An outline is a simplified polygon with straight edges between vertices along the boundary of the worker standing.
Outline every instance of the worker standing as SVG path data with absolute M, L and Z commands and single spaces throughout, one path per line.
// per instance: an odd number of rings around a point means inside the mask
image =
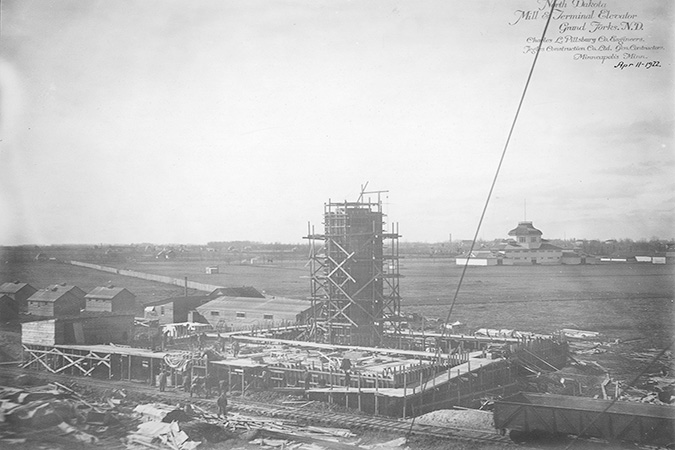
M 183 389 L 186 393 L 190 391 L 191 385 L 191 379 L 190 372 L 186 371 L 185 372 L 183 378 Z
M 226 417 L 227 413 L 227 406 L 228 404 L 226 392 L 223 392 L 219 397 L 217 400 L 218 410 L 218 417 Z
M 160 392 L 164 392 L 166 388 L 167 382 L 167 374 L 165 370 L 160 371 L 159 380 L 159 388 Z

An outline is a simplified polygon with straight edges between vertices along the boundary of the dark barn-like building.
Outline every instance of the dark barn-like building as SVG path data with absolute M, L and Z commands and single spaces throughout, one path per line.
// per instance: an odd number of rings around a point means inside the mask
M 0 294 L 0 323 L 16 321 L 19 315 L 18 306 L 16 302 L 12 298 L 5 294 Z
M 33 315 L 40 316 L 54 317 L 61 316 L 70 316 L 79 314 L 80 310 L 84 309 L 86 293 L 76 286 L 61 284 L 59 285 L 51 285 L 44 289 L 41 289 L 36 292 L 27 300 L 28 304 L 28 313 Z
M 136 305 L 136 296 L 124 288 L 111 286 L 109 287 L 98 287 L 94 289 L 89 293 L 85 295 L 86 305 L 84 310 L 94 312 L 108 312 L 112 313 L 125 312 L 133 312 Z
M 19 312 L 27 312 L 27 299 L 33 295 L 38 290 L 29 284 L 16 281 L 12 282 L 7 282 L 0 285 L 0 295 L 6 295 L 16 302 Z

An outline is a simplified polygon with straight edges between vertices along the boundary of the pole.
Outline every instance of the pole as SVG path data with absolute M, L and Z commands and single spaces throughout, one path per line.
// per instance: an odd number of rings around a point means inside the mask
M 362 409 L 362 404 L 361 381 L 361 375 L 359 372 L 358 377 L 358 409 L 361 413 Z
M 378 415 L 379 411 L 379 400 L 378 396 L 379 388 L 379 384 L 378 382 L 379 376 L 376 372 L 375 377 L 375 395 L 374 399 L 375 403 L 375 415 Z
M 404 390 L 403 404 L 402 419 L 406 419 L 407 396 L 407 372 L 404 371 L 403 378 L 403 392 Z

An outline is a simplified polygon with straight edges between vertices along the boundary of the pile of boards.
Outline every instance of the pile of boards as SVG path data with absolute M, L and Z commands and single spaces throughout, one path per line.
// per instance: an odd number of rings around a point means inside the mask
M 117 403 L 110 398 L 110 403 L 100 404 L 92 404 L 67 387 L 57 383 L 46 385 L 18 388 L 0 386 L 0 446 L 11 444 L 20 444 L 31 440 L 42 441 L 46 435 L 49 441 L 65 444 L 77 442 L 91 444 L 98 443 L 100 439 L 108 438 L 121 424 L 114 412 Z

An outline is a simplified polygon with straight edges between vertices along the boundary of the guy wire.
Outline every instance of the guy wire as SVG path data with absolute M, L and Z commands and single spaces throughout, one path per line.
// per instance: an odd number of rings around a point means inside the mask
M 457 300 L 458 296 L 468 265 L 471 253 L 472 253 L 486 213 L 487 208 L 493 192 L 514 130 L 536 65 L 540 51 L 556 5 L 557 0 L 553 0 L 551 4 L 551 9 L 548 15 L 529 73 L 521 95 L 517 109 L 513 120 L 494 176 L 474 235 L 466 260 L 445 321 L 441 335 L 441 339 L 445 335 L 452 311 Z M 411 433 L 415 422 L 414 414 L 408 432 L 408 437 Z M 420 392 L 420 403 L 422 400 L 422 392 Z M 426 386 L 426 381 L 423 386 Z

